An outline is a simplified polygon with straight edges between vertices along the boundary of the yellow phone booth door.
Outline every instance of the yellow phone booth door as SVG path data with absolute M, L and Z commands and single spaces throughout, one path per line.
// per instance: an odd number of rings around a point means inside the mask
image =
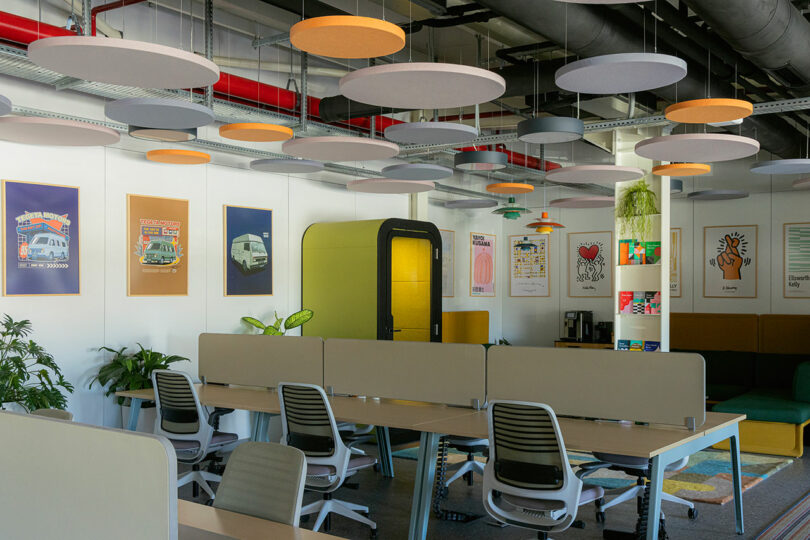
M 391 240 L 391 313 L 393 317 L 394 340 L 403 341 L 431 341 L 431 291 L 432 247 L 430 239 L 395 236 Z

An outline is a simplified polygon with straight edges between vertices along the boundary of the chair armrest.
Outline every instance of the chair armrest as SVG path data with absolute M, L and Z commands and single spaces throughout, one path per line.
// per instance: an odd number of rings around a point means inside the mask
M 606 468 L 610 468 L 612 465 L 609 463 L 597 461 L 595 462 L 590 462 L 579 465 L 579 470 L 575 474 L 577 478 L 581 479 L 595 472 L 600 469 Z
M 216 407 L 213 412 L 210 413 L 208 417 L 208 424 L 213 427 L 215 430 L 219 428 L 219 421 L 220 417 L 230 413 L 234 412 L 234 408 L 226 408 Z

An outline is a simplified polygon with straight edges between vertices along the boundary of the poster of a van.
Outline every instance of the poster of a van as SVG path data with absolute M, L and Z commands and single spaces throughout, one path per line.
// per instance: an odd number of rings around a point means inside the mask
M 147 244 L 143 257 L 143 264 L 147 264 L 164 265 L 176 262 L 178 258 L 175 246 L 172 242 L 164 240 L 154 240 Z
M 225 205 L 224 210 L 225 235 L 224 240 L 224 287 L 226 296 L 249 295 L 271 295 L 273 288 L 272 225 L 272 210 Z
M 268 262 L 268 255 L 262 239 L 258 236 L 253 234 L 245 234 L 233 239 L 231 246 L 231 260 L 238 265 L 242 272 L 246 274 L 253 271 L 262 269 L 266 267 Z
M 27 253 L 27 259 L 34 261 L 57 261 L 65 261 L 69 260 L 69 239 L 62 235 L 51 233 L 38 233 L 33 236 L 28 244 Z

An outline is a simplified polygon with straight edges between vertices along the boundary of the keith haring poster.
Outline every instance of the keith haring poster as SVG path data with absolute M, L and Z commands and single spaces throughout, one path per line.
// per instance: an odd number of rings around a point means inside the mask
M 12 181 L 2 181 L 3 263 L 3 296 L 48 295 L 76 295 L 80 294 L 79 227 L 79 187 Z
M 747 225 L 745 226 L 704 226 L 704 249 L 703 296 L 709 298 L 757 298 L 757 225 Z
M 568 297 L 593 297 L 598 298 L 611 297 L 613 288 L 613 260 L 612 251 L 613 233 L 609 231 L 596 232 L 568 233 Z

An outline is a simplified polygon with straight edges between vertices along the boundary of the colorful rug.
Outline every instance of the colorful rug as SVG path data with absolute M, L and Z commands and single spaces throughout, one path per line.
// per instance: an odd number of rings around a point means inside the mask
M 681 470 L 666 473 L 663 488 L 666 492 L 691 501 L 722 505 L 733 499 L 733 486 L 729 451 L 705 450 L 692 455 L 686 468 Z M 745 453 L 741 453 L 742 491 L 750 489 L 793 462 L 791 458 Z M 602 469 L 587 477 L 586 483 L 601 486 L 608 490 L 625 488 L 635 484 L 636 479 L 619 471 Z M 407 448 L 393 453 L 394 457 L 416 460 L 418 455 L 418 448 Z M 569 458 L 572 465 L 596 460 L 590 454 L 570 453 Z M 448 463 L 453 463 L 467 459 L 464 454 L 451 450 L 448 456 Z M 477 460 L 484 461 L 484 457 L 476 456 Z
M 755 540 L 804 540 L 810 537 L 810 494 L 808 494 L 757 536 Z

